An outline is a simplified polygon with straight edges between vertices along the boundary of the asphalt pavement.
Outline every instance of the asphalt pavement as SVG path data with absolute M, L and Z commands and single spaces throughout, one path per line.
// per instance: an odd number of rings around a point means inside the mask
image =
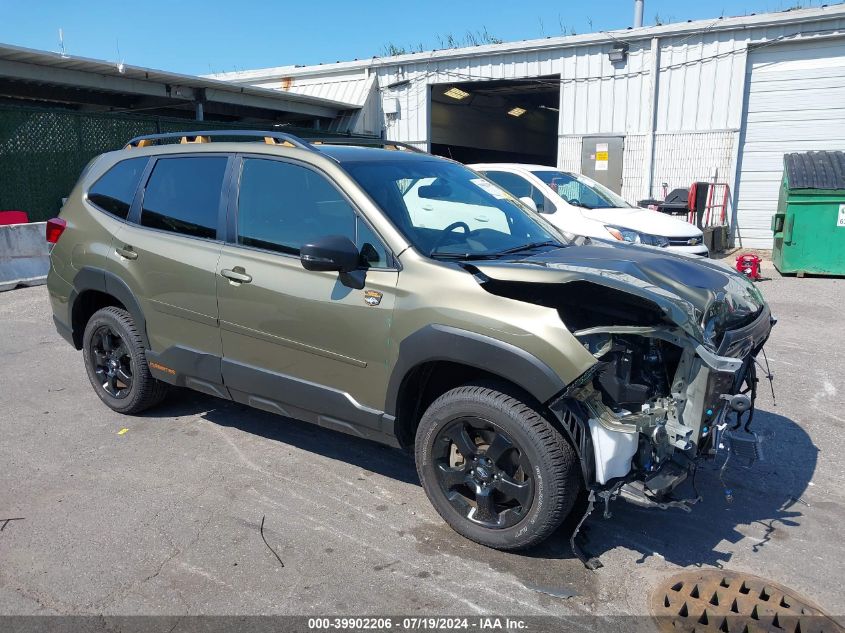
M 842 572 L 845 489 L 845 364 L 845 280 L 777 278 L 759 284 L 779 320 L 766 351 L 775 377 L 775 402 L 765 382 L 761 386 L 754 428 L 771 434 L 764 444 L 766 460 L 749 470 L 729 463 L 720 482 L 717 462 L 701 468 L 695 482 L 704 499 L 692 512 L 644 510 L 618 501 L 609 520 L 596 513 L 588 522 L 588 547 L 605 565 L 593 573 L 572 558 L 563 529 L 539 549 L 519 554 L 497 552 L 467 541 L 446 526 L 426 500 L 410 458 L 403 452 L 189 391 L 173 391 L 161 407 L 135 418 L 112 413 L 98 400 L 87 379 L 80 355 L 54 332 L 44 286 L 0 293 L 0 527 L 0 614 L 231 614 L 364 615 L 389 614 L 493 614 L 508 615 L 647 614 L 651 588 L 681 568 L 720 567 L 763 576 L 806 595 L 832 614 L 845 614 L 845 576 Z

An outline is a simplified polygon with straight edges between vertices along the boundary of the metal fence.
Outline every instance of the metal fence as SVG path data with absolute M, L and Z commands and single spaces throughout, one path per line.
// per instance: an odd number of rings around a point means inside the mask
M 61 206 L 61 200 L 68 195 L 86 164 L 98 154 L 121 148 L 130 138 L 143 134 L 185 131 L 201 129 L 255 129 L 272 125 L 259 123 L 248 125 L 139 115 L 82 113 L 59 109 L 40 109 L 0 105 L 0 210 L 20 210 L 28 212 L 30 221 L 40 221 L 56 216 Z M 308 136 L 322 136 L 317 130 L 286 126 L 283 131 Z

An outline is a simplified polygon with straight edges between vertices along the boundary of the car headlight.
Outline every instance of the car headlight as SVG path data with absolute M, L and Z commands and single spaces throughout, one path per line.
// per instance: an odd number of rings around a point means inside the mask
M 605 228 L 615 239 L 637 244 L 642 244 L 659 247 L 665 247 L 669 246 L 669 239 L 665 237 L 643 233 L 627 228 L 614 226 L 606 224 Z

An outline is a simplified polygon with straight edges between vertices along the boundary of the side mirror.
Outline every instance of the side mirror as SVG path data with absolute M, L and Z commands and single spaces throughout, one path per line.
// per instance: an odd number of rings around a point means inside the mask
M 536 204 L 532 198 L 527 196 L 518 198 L 521 202 L 535 212 L 539 212 Z
M 357 269 L 360 261 L 360 255 L 356 246 L 348 237 L 335 235 L 323 237 L 302 246 L 300 250 L 300 258 L 302 266 L 307 270 L 314 271 L 337 271 L 341 273 L 347 273 Z

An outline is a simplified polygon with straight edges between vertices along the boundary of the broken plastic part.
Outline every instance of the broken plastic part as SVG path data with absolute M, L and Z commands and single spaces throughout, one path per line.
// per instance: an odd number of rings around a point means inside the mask
M 581 531 L 584 523 L 594 510 L 596 497 L 595 491 L 591 490 L 588 497 L 588 505 L 583 515 L 576 526 L 570 538 L 570 547 L 572 552 L 582 563 L 588 570 L 594 571 L 604 566 L 597 557 L 590 556 L 577 544 L 576 539 Z

